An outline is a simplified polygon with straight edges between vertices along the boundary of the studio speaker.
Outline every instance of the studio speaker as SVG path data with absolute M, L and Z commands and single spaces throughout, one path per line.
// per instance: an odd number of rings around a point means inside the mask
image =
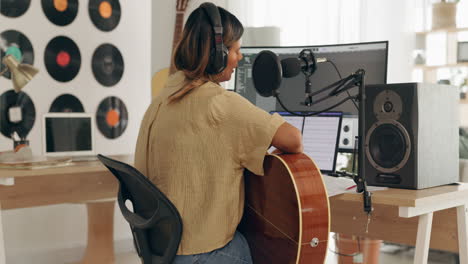
M 457 87 L 446 85 L 411 83 L 401 83 L 399 84 L 371 85 L 366 86 L 364 154 L 364 175 L 369 185 L 393 187 L 411 189 L 420 189 L 457 182 L 459 177 L 458 129 L 459 125 L 459 93 Z

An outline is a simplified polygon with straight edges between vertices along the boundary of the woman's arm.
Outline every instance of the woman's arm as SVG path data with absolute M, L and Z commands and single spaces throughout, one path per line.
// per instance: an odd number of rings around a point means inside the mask
M 299 153 L 303 152 L 302 136 L 300 131 L 295 127 L 286 122 L 284 122 L 278 129 L 275 134 L 272 141 L 272 146 L 276 147 L 280 152 L 287 153 Z

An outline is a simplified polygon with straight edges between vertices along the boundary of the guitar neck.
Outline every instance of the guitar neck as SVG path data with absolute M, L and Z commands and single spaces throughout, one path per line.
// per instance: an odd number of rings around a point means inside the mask
M 176 16 L 175 26 L 173 38 L 172 49 L 172 54 L 174 53 L 175 49 L 181 38 L 183 25 L 184 19 L 184 11 L 177 11 Z M 173 63 L 173 61 L 171 58 L 170 74 L 174 73 L 176 71 L 175 66 Z

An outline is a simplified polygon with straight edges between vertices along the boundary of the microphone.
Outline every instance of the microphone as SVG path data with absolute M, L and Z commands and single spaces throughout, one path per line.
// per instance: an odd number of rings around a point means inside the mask
M 328 60 L 325 58 L 315 58 L 315 56 L 311 50 L 306 49 L 302 51 L 297 58 L 288 58 L 281 60 L 281 65 L 283 72 L 282 76 L 285 78 L 289 78 L 294 77 L 302 71 L 306 75 L 311 75 L 315 72 L 317 63 L 327 62 Z
M 312 104 L 312 95 L 311 97 L 312 89 L 312 84 L 310 80 L 310 76 L 316 71 L 317 67 L 317 63 L 327 62 L 327 58 L 316 58 L 314 54 L 311 49 L 303 49 L 297 58 L 288 58 L 281 60 L 281 64 L 283 71 L 283 77 L 290 78 L 298 75 L 301 70 L 306 78 L 305 87 L 305 102 L 302 104 L 309 106 Z

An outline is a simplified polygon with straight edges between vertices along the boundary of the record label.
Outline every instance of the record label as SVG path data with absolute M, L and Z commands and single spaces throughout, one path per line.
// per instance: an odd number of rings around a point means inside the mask
M 64 26 L 69 24 L 73 22 L 77 15 L 78 11 L 78 0 L 41 0 L 43 11 L 47 18 L 54 24 L 60 26 Z
M 30 5 L 31 0 L 1 0 L 0 3 L 0 13 L 5 16 L 15 18 L 20 16 L 24 14 L 28 9 Z
M 54 112 L 81 112 L 79 113 L 85 112 L 82 104 L 80 100 L 76 97 L 70 94 L 63 94 L 59 96 L 53 101 L 53 102 L 50 107 L 49 112 L 53 113 Z
M 110 44 L 103 44 L 96 49 L 93 55 L 92 60 L 92 68 L 94 76 L 98 82 L 102 85 L 107 86 L 112 86 L 116 84 L 121 80 L 124 70 L 124 63 L 123 58 L 119 50 L 114 46 Z
M 112 7 L 110 3 L 106 1 L 99 3 L 99 13 L 103 18 L 107 19 L 111 17 L 112 15 Z
M 120 4 L 118 0 L 90 0 L 88 8 L 89 8 L 89 14 L 92 21 L 95 26 L 99 29 L 103 31 L 110 31 L 116 28 L 119 23 L 121 15 L 121 9 Z
M 120 137 L 124 132 L 127 126 L 128 122 L 128 114 L 127 109 L 124 103 L 117 97 L 112 96 L 106 98 L 102 100 L 98 107 L 96 115 L 96 120 L 99 131 L 103 134 L 106 138 L 113 139 Z
M 33 48 L 30 41 L 25 35 L 18 31 L 14 30 L 8 30 L 0 33 L 0 42 L 5 46 L 5 50 L 0 49 L 0 58 L 2 58 L 6 55 L 12 54 L 18 62 L 33 65 L 34 61 L 34 53 Z M 11 73 L 8 71 L 3 74 L 3 76 L 11 80 Z M 5 66 L 0 62 L 0 71 L 4 70 Z
M 60 12 L 63 12 L 67 10 L 68 6 L 68 0 L 53 0 L 53 5 L 56 10 Z
M 56 80 L 60 82 L 67 82 L 75 78 L 78 73 L 80 69 L 81 63 L 81 57 L 79 49 L 75 42 L 69 38 L 64 36 L 58 36 L 50 41 L 46 47 L 44 59 L 47 70 L 52 77 Z
M 31 99 L 26 93 L 22 92 L 17 93 L 13 90 L 8 90 L 0 96 L 0 130 L 2 134 L 6 137 L 11 138 L 12 133 L 15 132 L 22 138 L 26 138 L 33 126 L 35 121 L 36 113 L 34 104 Z M 17 108 L 20 109 L 20 114 L 13 114 Z

